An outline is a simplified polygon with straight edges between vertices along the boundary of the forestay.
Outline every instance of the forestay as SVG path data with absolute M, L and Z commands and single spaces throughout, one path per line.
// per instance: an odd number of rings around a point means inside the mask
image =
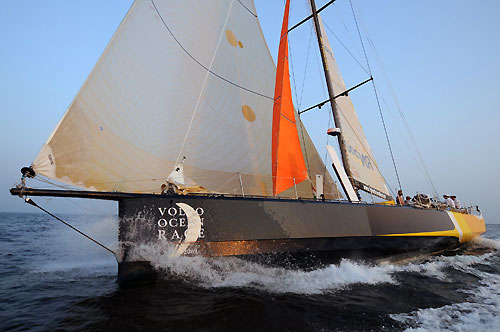
M 37 173 L 63 182 L 90 190 L 134 192 L 158 192 L 160 185 L 178 164 L 183 167 L 183 178 L 190 184 L 201 186 L 212 192 L 239 194 L 272 195 L 271 136 L 274 85 L 276 69 L 261 30 L 252 0 L 169 1 L 137 0 L 132 6 L 92 71 L 62 119 L 34 161 L 33 166 Z M 308 135 L 297 120 L 302 147 L 306 154 L 309 178 L 315 178 L 315 174 L 324 174 L 324 166 Z M 285 196 L 313 197 L 313 188 L 309 179 L 299 185 L 284 192 Z M 338 192 L 330 176 L 325 174 L 325 195 L 336 198 Z

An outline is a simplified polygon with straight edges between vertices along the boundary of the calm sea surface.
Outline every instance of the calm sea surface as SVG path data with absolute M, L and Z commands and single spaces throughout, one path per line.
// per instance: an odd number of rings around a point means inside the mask
M 0 331 L 228 331 L 438 331 L 500 331 L 500 225 L 487 225 L 487 233 L 474 244 L 463 250 L 406 262 L 369 265 L 346 260 L 338 264 L 306 272 L 267 267 L 235 259 L 182 258 L 158 263 L 165 272 L 162 280 L 152 284 L 121 289 L 116 283 L 117 264 L 113 256 L 46 215 L 0 213 Z M 116 246 L 117 217 L 73 216 L 64 218 L 109 246 Z

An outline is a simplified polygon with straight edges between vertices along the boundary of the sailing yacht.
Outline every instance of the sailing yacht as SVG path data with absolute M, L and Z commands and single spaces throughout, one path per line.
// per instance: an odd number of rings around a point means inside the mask
M 451 211 L 434 207 L 396 206 L 375 160 L 339 70 L 319 13 L 334 1 L 318 9 L 311 0 L 312 14 L 306 19 L 313 20 L 330 98 L 319 106 L 330 104 L 336 125 L 324 134 L 337 137 L 338 147 L 326 146 L 340 189 L 326 167 L 293 106 L 288 63 L 288 21 L 290 1 L 286 2 L 276 67 L 267 47 L 252 0 L 228 0 L 198 1 L 191 6 L 185 1 L 136 0 L 63 117 L 30 166 L 23 169 L 23 182 L 11 191 L 12 195 L 73 197 L 114 200 L 118 202 L 119 222 L 119 281 L 149 274 L 151 266 L 148 258 L 137 249 L 146 245 L 161 251 L 173 248 L 171 255 L 233 256 L 256 259 L 292 257 L 300 264 L 312 257 L 326 263 L 344 257 L 379 257 L 422 250 L 431 251 L 457 246 L 485 232 L 484 218 L 462 211 Z M 80 189 L 76 190 L 43 190 L 26 187 L 24 178 L 46 177 Z M 381 198 L 383 204 L 366 203 L 360 200 L 359 190 Z M 160 194 L 161 185 L 167 183 L 176 187 L 175 194 Z

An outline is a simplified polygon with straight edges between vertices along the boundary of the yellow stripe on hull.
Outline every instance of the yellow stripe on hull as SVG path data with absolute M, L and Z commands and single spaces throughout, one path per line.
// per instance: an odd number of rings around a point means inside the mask
M 459 225 L 463 233 L 462 237 L 461 242 L 466 242 L 471 240 L 476 237 L 485 232 L 485 223 L 483 218 L 472 215 L 456 212 L 451 212 L 455 218 Z
M 456 212 L 447 211 L 450 218 L 455 226 L 455 229 L 451 230 L 428 232 L 408 233 L 392 234 L 378 235 L 381 236 L 427 236 L 431 237 L 436 236 L 450 236 L 457 237 L 461 243 L 467 242 L 485 232 L 485 225 L 484 218 L 462 213 Z

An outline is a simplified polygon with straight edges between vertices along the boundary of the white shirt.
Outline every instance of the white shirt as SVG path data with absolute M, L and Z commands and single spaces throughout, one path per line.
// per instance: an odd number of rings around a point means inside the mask
M 445 203 L 446 203 L 448 207 L 455 208 L 455 204 L 452 199 L 448 197 L 448 198 L 445 199 Z
M 457 200 L 459 199 L 452 200 L 454 201 L 454 204 L 457 209 L 461 209 L 461 203 Z

